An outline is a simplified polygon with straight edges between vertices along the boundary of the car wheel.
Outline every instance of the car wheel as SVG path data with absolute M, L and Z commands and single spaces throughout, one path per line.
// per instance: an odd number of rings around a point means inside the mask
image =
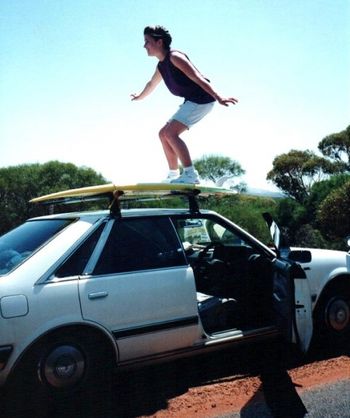
M 96 335 L 88 333 L 74 333 L 63 332 L 48 337 L 34 346 L 16 369 L 11 386 L 18 392 L 18 387 L 22 392 L 30 391 L 37 399 L 43 398 L 60 399 L 71 395 L 82 389 L 98 388 L 100 379 L 106 383 L 111 375 L 113 359 L 111 350 L 104 341 Z
M 48 350 L 43 350 L 41 354 L 38 356 L 37 367 L 37 374 L 41 383 L 49 389 L 55 391 L 62 391 L 76 388 L 81 385 L 86 378 L 88 370 L 91 366 L 89 363 L 91 362 L 90 358 L 91 356 L 89 348 L 84 344 L 77 344 L 76 341 L 72 340 L 65 343 L 60 343 L 50 346 Z
M 318 309 L 317 310 L 317 321 L 316 325 L 320 336 L 334 342 L 340 341 L 350 336 L 350 288 L 345 286 L 337 286 L 330 290 L 323 296 Z

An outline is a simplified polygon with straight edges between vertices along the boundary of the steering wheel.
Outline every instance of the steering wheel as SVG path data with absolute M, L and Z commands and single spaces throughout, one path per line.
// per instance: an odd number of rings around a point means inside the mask
M 202 262 L 207 255 L 210 249 L 217 247 L 224 247 L 224 245 L 222 243 L 218 242 L 211 242 L 213 243 L 209 243 L 199 254 L 198 257 L 198 261 L 201 262 Z

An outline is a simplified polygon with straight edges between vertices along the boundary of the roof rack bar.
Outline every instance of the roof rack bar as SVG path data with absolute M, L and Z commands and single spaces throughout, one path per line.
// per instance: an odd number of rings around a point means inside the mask
M 119 218 L 120 216 L 121 218 L 121 213 L 120 202 L 119 197 L 125 194 L 124 193 L 124 192 L 120 190 L 117 190 L 113 192 L 111 199 L 111 203 L 109 207 L 109 209 L 112 215 Z
M 189 203 L 189 208 L 190 212 L 194 214 L 198 214 L 200 212 L 198 203 L 197 196 L 199 193 L 198 191 L 197 193 L 189 194 L 187 195 Z
M 197 197 L 200 193 L 200 190 L 190 190 L 188 191 L 173 191 L 172 190 L 171 195 L 183 196 L 187 198 L 188 199 L 189 207 L 189 211 L 194 214 L 198 214 L 200 212 Z

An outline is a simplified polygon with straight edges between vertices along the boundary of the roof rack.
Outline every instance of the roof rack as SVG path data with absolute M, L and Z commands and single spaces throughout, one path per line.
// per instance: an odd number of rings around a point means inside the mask
M 200 212 L 197 197 L 201 192 L 198 190 L 193 190 L 189 191 L 171 191 L 170 193 L 163 195 L 158 195 L 156 199 L 164 198 L 172 198 L 177 196 L 184 197 L 188 198 L 189 211 L 193 214 L 197 214 Z M 109 209 L 112 214 L 117 217 L 121 217 L 121 202 L 120 197 L 125 196 L 124 191 L 118 190 L 113 192 L 110 200 L 110 204 Z M 126 197 L 123 201 L 141 201 L 150 200 L 150 197 L 134 197 Z M 155 200 L 154 196 L 151 200 Z
M 99 201 L 99 200 L 108 199 L 109 203 L 108 208 L 113 216 L 117 217 L 121 217 L 121 211 L 122 203 L 133 202 L 153 201 L 163 199 L 170 199 L 176 197 L 183 197 L 188 199 L 188 206 L 190 213 L 195 214 L 201 213 L 200 212 L 198 201 L 198 195 L 200 194 L 200 190 L 171 191 L 165 194 L 152 194 L 146 193 L 143 195 L 128 195 L 122 190 L 117 190 L 113 192 L 102 193 L 97 195 L 87 196 L 79 196 L 59 198 L 44 201 L 39 203 L 50 206 L 50 212 L 53 213 L 53 205 L 64 205 L 81 203 Z

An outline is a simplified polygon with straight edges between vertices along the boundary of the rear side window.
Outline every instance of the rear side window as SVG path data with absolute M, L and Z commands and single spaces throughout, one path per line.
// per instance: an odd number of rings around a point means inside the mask
M 61 278 L 65 277 L 81 275 L 91 256 L 96 245 L 105 226 L 105 224 L 103 223 L 84 241 L 68 260 L 66 260 L 62 266 L 56 271 L 55 276 Z
M 168 218 L 141 218 L 137 219 L 122 219 L 115 222 L 108 239 L 93 273 L 95 275 L 115 273 L 157 268 L 172 267 L 186 264 L 183 252 L 181 246 L 174 229 Z
M 49 220 L 35 220 L 27 222 L 0 237 L 0 275 L 6 274 L 13 270 L 16 266 L 28 258 L 32 253 L 71 223 L 75 221 L 71 219 L 67 220 L 59 219 L 51 219 Z

